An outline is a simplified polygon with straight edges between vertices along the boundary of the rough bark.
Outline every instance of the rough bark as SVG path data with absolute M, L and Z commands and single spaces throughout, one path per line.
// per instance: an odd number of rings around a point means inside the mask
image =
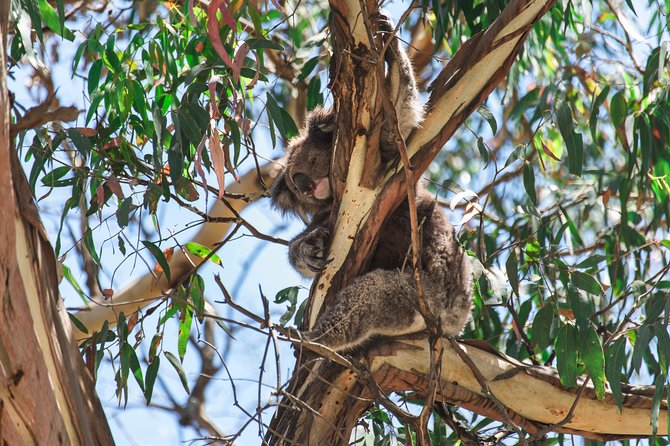
M 24 175 L 12 147 L 9 129 L 9 101 L 6 80 L 6 57 L 9 2 L 3 1 L 0 5 L 0 166 L 4 167 L 0 172 L 0 195 L 3 201 L 0 207 L 0 341 L 0 442 L 4 445 L 106 445 L 114 443 L 95 391 L 93 381 L 85 368 L 73 338 L 69 319 L 59 296 L 55 256 L 46 236 Z

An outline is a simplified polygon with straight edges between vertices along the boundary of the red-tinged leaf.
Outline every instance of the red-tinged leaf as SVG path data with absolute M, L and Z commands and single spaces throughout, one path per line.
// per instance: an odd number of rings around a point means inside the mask
M 209 147 L 210 151 L 210 157 L 212 161 L 212 166 L 216 174 L 219 190 L 218 198 L 222 199 L 225 189 L 225 158 L 224 151 L 221 145 L 218 130 L 215 126 L 214 120 L 212 122 Z
M 196 152 L 195 161 L 195 170 L 202 182 L 205 193 L 205 201 L 207 201 L 208 193 L 208 186 L 207 177 L 202 166 L 202 152 L 205 146 L 207 138 L 206 134 L 204 134 L 200 143 L 197 148 Z
M 542 143 L 542 148 L 544 153 L 548 156 L 556 161 L 560 161 L 560 158 L 557 157 L 546 144 Z
M 137 325 L 138 321 L 138 312 L 136 311 L 128 316 L 127 320 L 128 332 L 132 332 L 135 326 Z
M 190 18 L 193 25 L 197 24 L 197 20 L 193 11 L 194 4 L 194 0 L 189 0 L 188 3 L 188 14 Z
M 113 175 L 110 175 L 107 180 L 106 183 L 107 187 L 120 199 L 124 199 L 125 197 L 117 178 Z
M 221 40 L 219 32 L 219 23 L 216 17 L 216 12 L 221 4 L 223 3 L 223 0 L 212 0 L 207 8 L 208 19 L 207 22 L 208 33 L 212 44 L 215 50 L 219 56 L 228 67 L 232 67 L 233 63 L 229 55 L 225 49 Z
M 105 200 L 104 186 L 105 185 L 101 184 L 97 186 L 96 191 L 97 200 L 98 208 L 98 212 L 101 216 L 101 210 L 104 204 Z
M 244 41 L 239 47 L 236 52 L 231 69 L 232 69 L 233 79 L 236 84 L 239 80 L 239 76 L 245 59 L 251 48 Z
M 602 197 L 603 203 L 606 207 L 611 197 L 611 191 L 609 188 L 603 192 Z
M 246 86 L 246 90 L 252 90 L 259 78 L 260 74 L 260 70 L 255 70 L 255 73 L 253 78 L 251 82 Z M 259 60 L 258 53 L 255 51 L 252 52 L 256 55 L 256 60 Z
M 221 12 L 222 16 L 222 21 L 234 31 L 237 27 L 237 23 L 232 14 L 228 9 L 226 2 L 220 2 L 218 8 Z M 241 2 L 238 3 L 241 5 Z
M 211 77 L 208 83 L 208 89 L 210 97 L 210 104 L 209 108 L 210 112 L 210 120 L 218 120 L 220 116 L 218 110 L 217 102 L 216 89 L 217 84 L 221 77 L 215 75 Z
M 82 136 L 89 137 L 93 137 L 97 135 L 98 133 L 96 129 L 84 127 L 74 127 L 73 129 L 79 132 Z

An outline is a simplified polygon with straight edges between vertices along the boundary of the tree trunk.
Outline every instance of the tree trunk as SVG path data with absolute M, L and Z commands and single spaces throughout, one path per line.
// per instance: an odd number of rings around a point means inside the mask
M 1 1 L 0 7 L 0 165 L 4 167 L 0 172 L 0 272 L 0 344 L 0 441 L 3 445 L 107 445 L 114 444 L 103 411 L 95 392 L 93 380 L 85 368 L 73 337 L 69 319 L 59 296 L 55 256 L 46 236 L 22 169 L 13 150 L 9 129 L 10 120 L 5 68 L 7 64 L 6 57 L 9 1 Z
M 332 218 L 337 220 L 328 258 L 334 259 L 314 283 L 305 317 L 309 328 L 340 289 L 365 268 L 368 255 L 374 248 L 376 235 L 385 219 L 406 196 L 402 166 L 387 174 L 381 184 L 370 184 L 362 172 L 375 171 L 368 164 L 377 158 L 366 153 L 370 128 L 370 116 L 374 116 L 377 93 L 364 16 L 374 10 L 376 3 L 353 0 L 331 0 L 331 29 L 334 53 L 331 69 L 332 89 L 338 111 L 338 128 L 331 174 L 335 200 Z M 449 347 L 446 342 L 438 388 L 438 398 L 510 424 L 514 423 L 532 433 L 548 430 L 573 433 L 596 439 L 630 436 L 651 435 L 650 419 L 651 403 L 646 391 L 630 392 L 621 415 L 611 397 L 600 403 L 588 388 L 583 392 L 570 420 L 565 420 L 576 397 L 575 389 L 562 389 L 553 369 L 528 367 L 480 345 L 454 344 Z M 489 28 L 466 42 L 433 83 L 425 121 L 406 141 L 416 182 L 447 140 L 505 76 L 532 27 L 554 4 L 555 0 L 513 0 Z M 357 422 L 371 402 L 372 392 L 354 369 L 308 354 L 299 356 L 289 387 L 281 393 L 282 399 L 267 432 L 266 441 L 272 445 L 346 445 Z M 368 365 L 369 374 L 384 392 L 411 390 L 420 395 L 428 389 L 430 356 L 426 340 L 407 343 L 392 343 L 366 353 L 361 360 Z M 667 431 L 667 405 L 659 416 L 659 434 Z M 470 364 L 463 360 L 456 349 L 456 345 L 469 360 Z M 368 12 L 360 11 L 363 4 Z

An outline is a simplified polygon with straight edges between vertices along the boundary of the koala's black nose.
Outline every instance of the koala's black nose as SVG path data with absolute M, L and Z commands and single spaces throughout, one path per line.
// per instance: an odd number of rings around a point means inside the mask
M 303 193 L 312 192 L 313 184 L 311 180 L 307 175 L 301 173 L 297 173 L 292 176 L 292 181 L 299 191 Z

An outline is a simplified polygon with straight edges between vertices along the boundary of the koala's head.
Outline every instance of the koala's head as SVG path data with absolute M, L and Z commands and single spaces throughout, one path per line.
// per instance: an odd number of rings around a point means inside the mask
M 286 212 L 292 212 L 305 219 L 329 208 L 332 203 L 332 196 L 329 178 L 332 149 L 333 135 L 335 128 L 335 117 L 332 109 L 316 109 L 307 116 L 305 127 L 298 136 L 294 137 L 288 144 L 287 149 L 289 156 L 285 170 L 277 179 L 271 188 L 271 197 L 274 206 Z

